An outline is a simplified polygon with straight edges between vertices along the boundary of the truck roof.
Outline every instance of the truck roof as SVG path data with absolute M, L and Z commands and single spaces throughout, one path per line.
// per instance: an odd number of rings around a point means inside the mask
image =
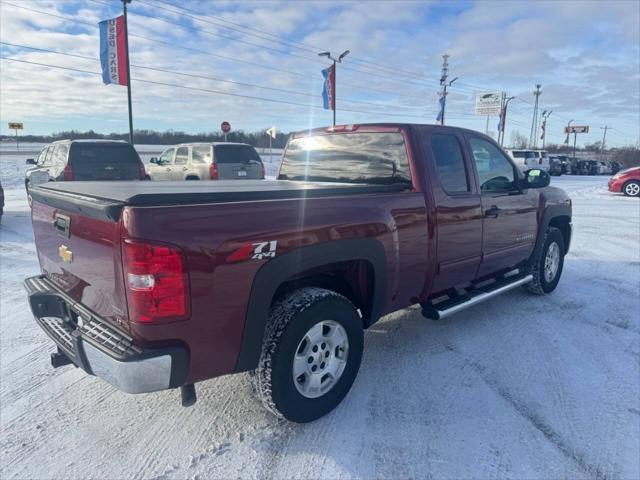
M 102 139 L 64 139 L 62 140 L 58 140 L 50 143 L 53 144 L 72 143 L 116 143 L 118 144 L 129 143 L 124 140 Z
M 360 132 L 364 131 L 368 132 L 385 131 L 397 131 L 401 129 L 420 127 L 432 127 L 439 130 L 447 130 L 485 135 L 474 130 L 458 127 L 433 124 L 405 123 L 380 123 L 344 124 L 333 127 L 320 127 L 291 133 L 292 138 L 317 134 L 341 133 Z
M 252 145 L 246 143 L 234 142 L 186 142 L 178 144 L 168 146 L 166 147 L 177 146 L 201 145 L 210 145 L 217 146 L 221 145 L 240 146 L 247 146 L 252 147 Z

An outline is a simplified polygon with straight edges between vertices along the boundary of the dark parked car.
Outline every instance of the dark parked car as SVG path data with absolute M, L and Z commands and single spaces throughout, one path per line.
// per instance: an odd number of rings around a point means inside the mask
M 600 167 L 599 162 L 592 160 L 578 160 L 576 164 L 577 166 L 577 173 L 580 175 L 598 175 L 600 171 Z
M 51 359 L 54 367 L 71 363 L 129 393 L 141 393 L 180 387 L 184 406 L 195 402 L 195 382 L 235 372 L 254 371 L 251 380 L 266 409 L 295 422 L 311 422 L 335 408 L 350 390 L 359 369 L 364 348 L 363 331 L 385 314 L 419 303 L 426 318 L 441 319 L 522 285 L 535 294 L 551 293 L 559 282 L 571 237 L 571 201 L 564 191 L 549 186 L 550 176 L 539 168 L 523 171 L 489 136 L 461 128 L 408 124 L 372 124 L 330 127 L 292 134 L 285 150 L 278 180 L 199 182 L 80 182 L 52 183 L 33 188 L 32 224 L 42 274 L 25 280 L 30 305 L 37 322 L 58 346 Z M 549 308 L 546 301 L 536 307 L 528 301 L 522 308 Z M 78 394 L 70 385 L 69 399 Z
M 135 149 L 131 144 L 123 141 L 97 140 L 61 140 L 44 147 L 36 159 L 27 159 L 27 164 L 35 165 L 26 172 L 25 185 L 28 194 L 32 186 L 54 181 L 134 180 L 145 179 L 146 175 L 143 163 Z
M 549 174 L 553 176 L 559 176 L 563 174 L 563 168 L 561 159 L 558 157 L 549 157 Z

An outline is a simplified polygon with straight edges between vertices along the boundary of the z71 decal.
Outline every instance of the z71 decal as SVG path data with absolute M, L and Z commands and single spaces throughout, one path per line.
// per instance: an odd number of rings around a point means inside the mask
M 265 258 L 273 258 L 276 256 L 277 244 L 277 240 L 269 241 L 253 243 L 247 243 L 229 255 L 226 260 L 228 263 L 233 262 L 245 261 L 250 259 L 261 260 Z

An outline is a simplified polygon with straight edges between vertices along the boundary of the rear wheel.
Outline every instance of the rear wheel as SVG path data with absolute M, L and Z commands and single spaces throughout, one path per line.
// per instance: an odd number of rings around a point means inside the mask
M 353 304 L 343 296 L 329 290 L 310 287 L 292 292 L 274 304 L 271 310 L 259 366 L 251 377 L 254 389 L 265 407 L 276 415 L 298 423 L 306 423 L 317 419 L 328 413 L 338 405 L 350 390 L 359 369 L 363 348 L 363 335 L 362 322 Z
M 539 295 L 549 293 L 555 289 L 560 279 L 563 268 L 565 247 L 564 244 L 564 239 L 560 230 L 554 227 L 549 227 L 546 232 L 541 246 L 534 254 L 531 260 L 530 272 L 533 276 L 533 280 L 524 287 L 531 292 Z
M 628 182 L 623 185 L 622 192 L 627 196 L 640 196 L 640 182 L 636 181 L 637 180 L 633 180 Z

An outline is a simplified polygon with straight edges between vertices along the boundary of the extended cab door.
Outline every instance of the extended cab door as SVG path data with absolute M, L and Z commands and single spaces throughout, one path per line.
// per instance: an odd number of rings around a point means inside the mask
M 470 152 L 475 165 L 478 186 L 481 196 L 483 219 L 482 252 L 482 261 L 478 276 L 485 276 L 507 268 L 515 267 L 531 255 L 536 240 L 537 224 L 537 205 L 539 193 L 535 189 L 521 190 L 519 185 L 521 173 L 515 165 L 499 147 L 486 137 L 469 135 L 467 139 Z
M 435 127 L 420 127 L 420 137 L 425 157 L 431 161 L 426 162 L 429 177 L 427 181 L 431 186 L 435 200 L 437 232 L 437 275 L 430 292 L 435 293 L 469 282 L 475 278 L 481 262 L 482 246 L 482 216 L 480 195 L 476 187 L 471 160 L 466 153 L 464 137 L 456 131 Z

